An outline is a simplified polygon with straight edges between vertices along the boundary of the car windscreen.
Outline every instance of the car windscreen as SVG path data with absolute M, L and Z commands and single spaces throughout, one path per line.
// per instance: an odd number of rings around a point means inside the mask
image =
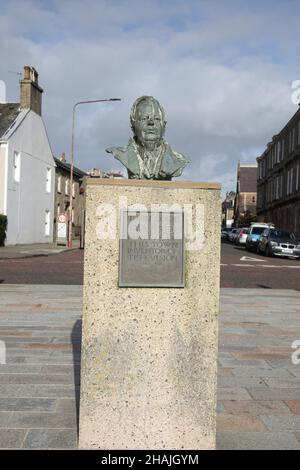
M 251 233 L 255 235 L 260 235 L 265 229 L 265 227 L 253 227 L 252 231 Z
M 279 230 L 271 230 L 270 235 L 271 238 L 280 239 L 284 239 L 295 240 L 295 235 L 292 233 L 287 231 Z

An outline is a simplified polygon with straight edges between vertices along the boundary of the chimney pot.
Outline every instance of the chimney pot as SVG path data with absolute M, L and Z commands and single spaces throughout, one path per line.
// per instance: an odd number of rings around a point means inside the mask
M 65 152 L 64 152 L 61 154 L 60 161 L 65 162 L 66 160 Z
M 24 67 L 24 79 L 26 80 L 30 80 L 31 71 L 31 67 L 27 65 L 25 66 Z

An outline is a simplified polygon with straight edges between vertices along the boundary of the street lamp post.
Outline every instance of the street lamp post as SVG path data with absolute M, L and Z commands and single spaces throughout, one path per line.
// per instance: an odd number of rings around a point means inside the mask
M 72 130 L 71 156 L 70 180 L 70 191 L 69 189 L 70 195 L 69 216 L 69 220 L 68 243 L 68 247 L 72 249 L 72 226 L 73 196 L 73 183 L 74 161 L 74 142 L 75 120 L 75 112 L 78 105 L 84 104 L 104 102 L 117 101 L 121 101 L 121 98 L 111 98 L 109 99 L 102 99 L 82 101 L 76 103 L 73 107 Z

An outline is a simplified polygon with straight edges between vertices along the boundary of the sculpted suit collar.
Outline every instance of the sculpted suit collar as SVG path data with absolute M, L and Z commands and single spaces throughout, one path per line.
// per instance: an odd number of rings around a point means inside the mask
M 142 179 L 146 177 L 142 174 L 141 161 L 136 145 L 132 137 L 126 147 L 111 147 L 105 150 L 110 153 L 126 167 L 128 171 L 128 178 Z M 161 158 L 161 163 L 157 179 L 164 179 L 169 180 L 173 177 L 180 176 L 184 168 L 189 161 L 185 156 L 175 151 L 173 151 L 168 143 L 164 141 L 163 143 L 164 147 L 164 151 Z

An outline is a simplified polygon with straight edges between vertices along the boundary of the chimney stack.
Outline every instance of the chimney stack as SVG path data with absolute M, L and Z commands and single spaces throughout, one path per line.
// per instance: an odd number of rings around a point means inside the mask
M 64 152 L 61 154 L 60 161 L 65 162 L 66 162 L 66 159 L 65 152 Z
M 42 101 L 42 96 L 43 90 L 38 84 L 38 74 L 36 70 L 32 67 L 27 65 L 28 66 L 24 66 L 24 78 L 20 82 L 20 105 L 21 109 L 30 109 L 37 113 L 37 114 L 41 115 Z

